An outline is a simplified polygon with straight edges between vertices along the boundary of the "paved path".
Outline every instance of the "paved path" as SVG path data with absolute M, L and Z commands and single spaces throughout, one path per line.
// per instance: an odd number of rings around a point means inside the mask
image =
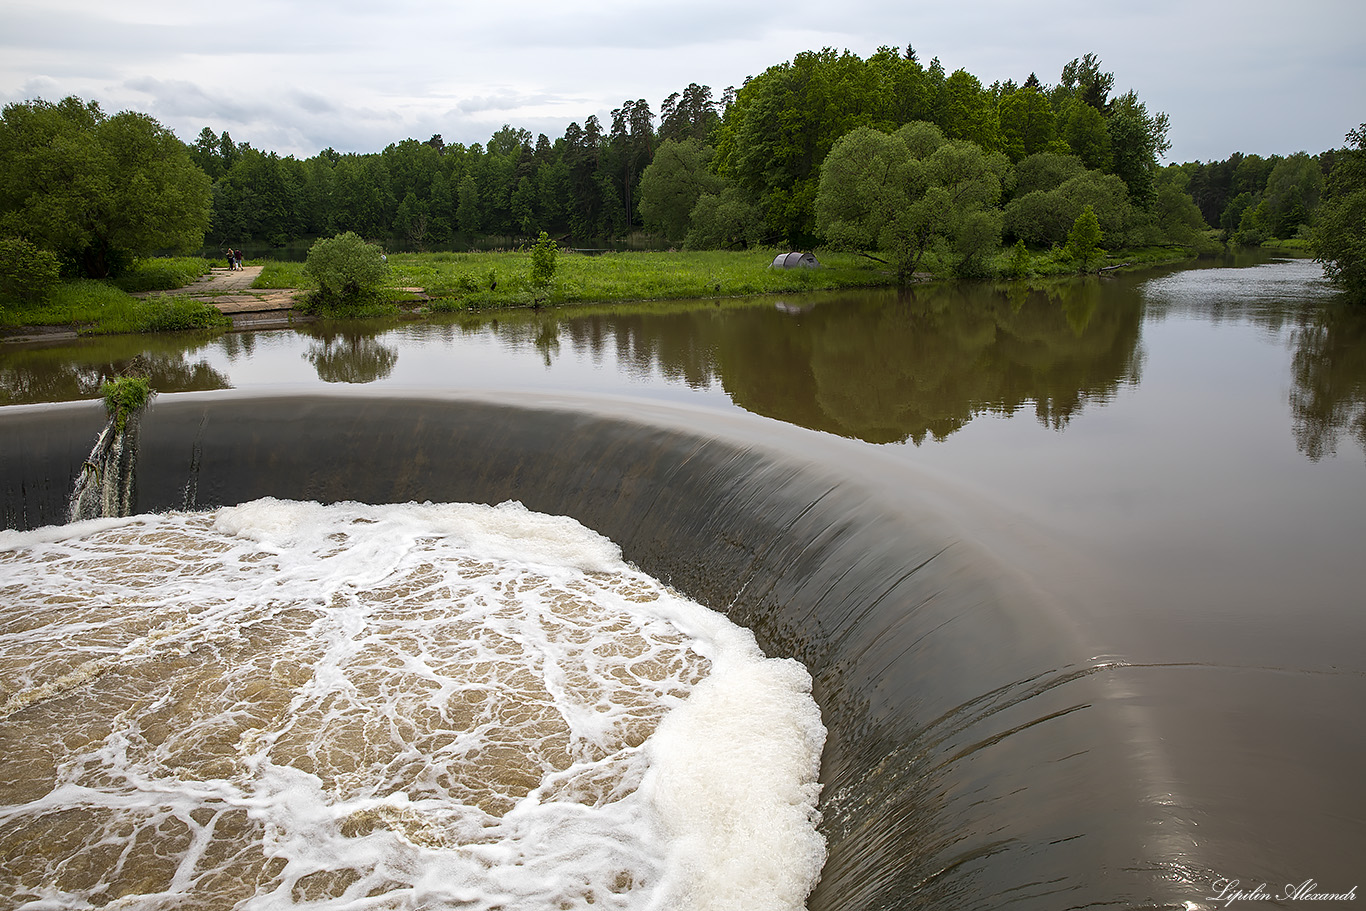
M 250 287 L 262 270 L 263 266 L 245 266 L 240 270 L 229 270 L 225 267 L 212 269 L 209 273 L 186 287 L 169 292 L 158 292 L 190 297 L 213 305 L 228 315 L 286 310 L 293 308 L 296 291 L 292 289 L 268 290 L 254 290 Z

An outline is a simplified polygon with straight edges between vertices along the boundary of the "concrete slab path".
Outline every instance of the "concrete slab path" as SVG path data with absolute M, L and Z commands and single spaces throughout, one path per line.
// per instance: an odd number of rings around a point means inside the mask
M 154 294 L 171 294 L 188 297 L 208 303 L 229 315 L 292 309 L 297 291 L 292 289 L 253 290 L 251 286 L 262 270 L 263 266 L 245 266 L 239 270 L 230 270 L 226 268 L 214 268 L 207 274 L 186 287 L 168 292 L 157 292 L 138 295 L 145 297 Z

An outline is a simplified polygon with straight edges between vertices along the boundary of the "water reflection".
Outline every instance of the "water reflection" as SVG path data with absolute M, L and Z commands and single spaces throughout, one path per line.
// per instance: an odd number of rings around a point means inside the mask
M 1366 452 L 1366 309 L 1360 307 L 1336 306 L 1317 310 L 1311 323 L 1298 328 L 1293 332 L 1294 348 L 1291 369 L 1293 384 L 1289 396 L 1293 419 L 1293 431 L 1300 450 L 1314 462 L 1336 453 L 1340 436 L 1345 432 Z
M 1148 356 L 1203 364 L 1224 380 L 1252 367 L 1253 347 L 1275 358 L 1289 392 L 1253 405 L 1243 421 L 1285 427 L 1309 460 L 1333 455 L 1341 444 L 1366 447 L 1366 336 L 1361 310 L 1341 306 L 1318 265 L 1304 259 L 1253 264 L 1216 262 L 1158 273 L 1008 285 L 942 283 L 908 289 L 809 294 L 754 300 L 655 302 L 636 306 L 456 315 L 422 322 L 368 321 L 316 323 L 279 331 L 84 339 L 54 345 L 0 346 L 0 405 L 95 398 L 100 384 L 142 358 L 158 391 L 176 392 L 237 386 L 376 383 L 458 389 L 542 388 L 692 399 L 711 407 L 733 405 L 776 420 L 877 444 L 946 440 L 981 415 L 1031 415 L 1041 426 L 1063 431 L 1088 407 L 1111 402 L 1120 390 L 1144 385 L 1148 395 L 1162 389 L 1174 408 L 1192 407 L 1204 392 L 1197 388 L 1169 389 L 1163 384 L 1206 381 L 1147 376 Z M 1173 353 L 1173 333 L 1144 330 L 1165 322 L 1181 332 Z M 1260 339 L 1222 330 L 1252 325 Z
M 1193 318 L 1215 324 L 1244 323 L 1258 327 L 1273 341 L 1287 340 L 1291 351 L 1289 403 L 1295 444 L 1312 462 L 1335 454 L 1343 433 L 1356 441 L 1366 455 L 1366 309 L 1341 302 L 1338 292 L 1325 280 L 1320 265 L 1305 258 L 1257 264 L 1253 267 L 1180 271 L 1148 283 L 1142 290 L 1148 318 L 1156 320 L 1174 317 Z
M 61 346 L 0 348 L 0 405 L 82 400 L 98 397 L 101 385 L 113 378 L 133 372 L 147 376 L 153 388 L 161 392 L 197 391 L 228 388 L 231 384 L 227 377 L 204 359 L 190 360 L 209 343 L 203 340 L 190 340 L 183 336 L 150 337 L 125 336 L 103 339 L 84 340 Z
M 786 422 L 875 443 L 943 439 L 983 412 L 1011 414 L 1030 404 L 1042 425 L 1061 429 L 1089 402 L 1107 401 L 1119 387 L 1139 381 L 1141 302 L 1134 293 L 1118 294 L 1096 280 L 1014 288 L 944 284 L 895 292 L 857 293 L 740 309 L 717 306 L 662 315 L 606 316 L 564 320 L 562 332 L 575 348 L 597 357 L 611 340 L 620 361 L 700 389 L 718 381 L 739 407 Z
M 320 380 L 326 383 L 364 384 L 387 378 L 393 371 L 399 356 L 399 351 L 377 340 L 383 329 L 369 327 L 364 324 L 328 321 L 305 326 L 300 332 L 314 339 L 304 356 L 314 367 Z

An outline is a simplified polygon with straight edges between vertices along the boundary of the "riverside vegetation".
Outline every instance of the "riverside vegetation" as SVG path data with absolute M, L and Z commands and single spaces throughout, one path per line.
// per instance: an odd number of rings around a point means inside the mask
M 212 305 L 171 293 L 136 298 L 135 292 L 165 291 L 173 292 L 209 271 L 210 262 L 196 257 L 149 258 L 136 261 L 116 279 L 75 278 L 65 281 L 55 280 L 38 295 L 11 295 L 7 300 L 0 298 L 0 331 L 39 326 L 69 327 L 81 335 L 98 335 L 199 330 L 226 327 L 231 321 Z

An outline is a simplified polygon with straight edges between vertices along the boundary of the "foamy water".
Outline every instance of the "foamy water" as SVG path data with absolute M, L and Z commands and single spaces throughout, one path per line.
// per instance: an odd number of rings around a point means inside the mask
M 264 500 L 215 512 L 88 521 L 26 533 L 0 534 L 0 905 L 29 909 L 124 908 L 355 909 L 800 908 L 819 875 L 825 844 L 815 829 L 818 764 L 825 735 L 803 666 L 762 656 L 750 633 L 625 564 L 616 545 L 568 519 L 531 513 L 517 505 L 334 505 Z

